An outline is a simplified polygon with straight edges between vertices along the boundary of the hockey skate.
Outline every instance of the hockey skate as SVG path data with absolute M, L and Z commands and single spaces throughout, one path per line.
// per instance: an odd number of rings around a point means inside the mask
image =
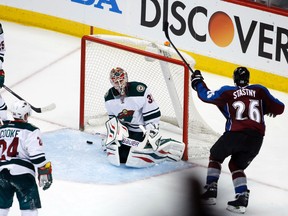
M 206 192 L 204 192 L 201 196 L 201 204 L 206 205 L 214 205 L 216 204 L 217 190 L 217 184 L 218 183 L 214 182 L 210 184 L 205 186 Z
M 236 195 L 236 199 L 227 203 L 228 205 L 226 209 L 232 212 L 237 213 L 244 214 L 246 212 L 246 208 L 248 205 L 249 195 L 250 191 L 248 190 L 240 194 L 238 194 Z

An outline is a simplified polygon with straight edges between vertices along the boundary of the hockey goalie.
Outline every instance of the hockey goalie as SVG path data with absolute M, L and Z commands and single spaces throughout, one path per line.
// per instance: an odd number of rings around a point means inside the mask
M 107 137 L 103 145 L 106 151 L 108 160 L 110 163 L 116 166 L 120 166 L 120 164 L 124 164 L 129 167 L 141 168 L 144 167 L 149 167 L 164 161 L 181 161 L 185 147 L 184 143 L 171 139 L 162 139 L 162 138 L 159 132 L 159 122 L 161 114 L 160 110 L 149 89 L 144 83 L 138 82 L 128 82 L 128 77 L 127 72 L 123 69 L 118 67 L 112 69 L 110 73 L 110 81 L 113 87 L 109 89 L 105 96 L 105 106 L 110 119 L 105 124 L 107 131 Z

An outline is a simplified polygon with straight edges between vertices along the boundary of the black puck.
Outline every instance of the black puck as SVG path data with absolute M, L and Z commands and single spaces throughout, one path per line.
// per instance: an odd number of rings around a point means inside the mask
M 93 142 L 91 141 L 86 141 L 87 144 L 93 144 Z

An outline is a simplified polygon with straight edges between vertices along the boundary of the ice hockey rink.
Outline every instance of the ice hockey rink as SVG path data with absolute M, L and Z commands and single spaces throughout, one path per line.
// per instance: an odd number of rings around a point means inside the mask
M 195 208 L 189 194 L 191 185 L 189 179 L 198 179 L 202 187 L 205 182 L 207 159 L 195 160 L 189 162 L 181 162 L 177 165 L 160 165 L 153 169 L 131 169 L 114 167 L 107 163 L 95 136 L 78 132 L 80 67 L 80 38 L 70 36 L 50 31 L 3 21 L 2 24 L 5 32 L 6 54 L 4 66 L 6 77 L 5 84 L 33 105 L 40 107 L 54 102 L 57 106 L 55 110 L 39 114 L 33 112 L 30 121 L 41 129 L 43 135 L 48 158 L 52 161 L 54 182 L 49 190 L 45 191 L 40 190 L 42 202 L 42 207 L 39 211 L 39 215 L 44 216 L 131 216 L 177 216 L 186 215 L 191 209 Z M 287 109 L 284 114 L 275 118 L 266 118 L 267 131 L 262 148 L 259 154 L 246 171 L 250 193 L 249 206 L 245 215 L 252 216 L 284 216 L 288 215 L 288 192 L 287 145 L 288 135 L 287 124 L 288 120 Z M 227 202 L 234 199 L 232 180 L 225 160 L 219 184 L 217 205 L 210 208 L 212 215 L 236 215 L 225 210 Z M 216 131 L 222 134 L 224 127 L 224 119 L 219 112 L 216 107 L 200 102 L 196 97 L 194 101 L 201 116 Z M 208 86 L 212 89 L 218 89 L 221 85 L 232 84 L 232 79 L 214 75 L 204 72 L 203 75 Z M 272 94 L 288 105 L 288 97 L 286 93 L 271 90 Z M 16 197 L 14 197 L 14 202 L 9 215 L 14 216 L 21 215 Z M 9 106 L 16 99 L 9 93 L 1 88 L 1 93 Z M 92 139 L 95 143 L 91 145 L 85 144 L 87 139 Z M 101 84 L 104 80 L 100 80 L 94 85 Z

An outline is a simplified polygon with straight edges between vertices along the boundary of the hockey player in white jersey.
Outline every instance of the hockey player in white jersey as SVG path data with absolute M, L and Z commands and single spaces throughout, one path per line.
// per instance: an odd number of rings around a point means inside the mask
M 178 161 L 182 158 L 185 146 L 182 142 L 170 139 L 161 139 L 159 131 L 159 123 L 161 115 L 160 110 L 149 89 L 144 83 L 134 81 L 129 83 L 127 72 L 123 69 L 118 67 L 112 69 L 110 73 L 110 81 L 113 87 L 109 89 L 105 96 L 105 106 L 110 120 L 106 122 L 107 134 L 105 145 L 107 153 L 108 161 L 114 165 L 118 166 L 122 163 L 130 167 L 148 167 L 167 160 L 172 161 Z
M 4 84 L 5 78 L 5 72 L 4 72 L 2 64 L 4 63 L 5 46 L 4 39 L 4 32 L 1 23 L 0 24 L 0 88 L 2 88 Z M 5 102 L 1 95 L 0 96 L 0 119 L 2 120 L 6 120 L 7 118 L 7 107 Z
M 41 138 L 41 133 L 39 129 L 28 122 L 28 117 L 31 112 L 31 107 L 26 101 L 16 101 L 11 108 L 12 115 L 15 120 L 8 121 L 4 121 L 0 129 L 0 216 L 7 216 L 10 208 L 12 206 L 14 194 L 16 194 L 21 212 L 21 216 L 38 216 L 38 208 L 41 208 L 40 196 L 35 178 L 36 170 L 38 174 L 39 186 L 46 190 L 52 185 L 52 170 L 51 163 L 46 159 Z

